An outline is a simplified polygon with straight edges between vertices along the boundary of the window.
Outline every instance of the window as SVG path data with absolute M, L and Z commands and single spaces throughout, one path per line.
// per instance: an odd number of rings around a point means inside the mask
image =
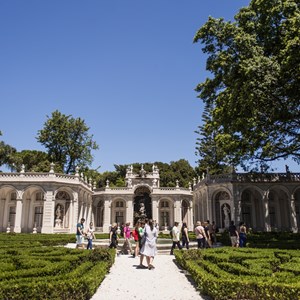
M 15 208 L 15 206 L 11 206 L 9 210 L 9 218 L 8 222 L 10 223 L 10 226 L 14 226 L 15 224 L 16 206 Z
M 123 201 L 117 201 L 116 203 L 116 207 L 124 207 L 124 205 Z
M 37 206 L 36 208 L 35 206 L 34 222 L 34 226 L 37 227 L 42 227 L 43 217 L 43 206 Z

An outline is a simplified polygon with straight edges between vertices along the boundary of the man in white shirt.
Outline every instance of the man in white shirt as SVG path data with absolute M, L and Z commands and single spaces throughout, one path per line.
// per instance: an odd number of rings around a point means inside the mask
M 180 232 L 178 228 L 178 224 L 180 223 L 176 222 L 175 222 L 173 227 L 172 230 L 172 243 L 173 241 L 170 253 L 170 255 L 173 255 L 173 251 L 176 247 L 177 245 L 178 249 L 182 249 L 182 247 L 180 243 Z

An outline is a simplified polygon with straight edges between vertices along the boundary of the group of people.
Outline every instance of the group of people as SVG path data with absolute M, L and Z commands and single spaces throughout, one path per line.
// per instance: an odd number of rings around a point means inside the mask
M 138 221 L 135 225 L 134 229 L 132 231 L 130 227 L 130 222 L 127 222 L 123 230 L 124 243 L 122 247 L 122 253 L 128 250 L 133 257 L 140 257 L 138 268 L 147 268 L 152 271 L 155 268 L 153 262 L 154 258 L 157 253 L 157 248 L 156 243 L 158 235 L 158 231 L 155 225 L 155 222 L 151 219 L 145 219 L 142 221 Z M 114 223 L 111 228 L 110 233 L 110 248 L 117 248 L 119 239 L 117 223 Z M 135 247 L 133 250 L 130 239 L 133 238 L 135 242 Z M 145 257 L 146 259 L 147 266 L 143 265 L 143 261 Z
M 76 229 L 76 248 L 80 248 L 84 249 L 84 245 L 83 243 L 85 237 L 87 240 L 87 244 L 86 249 L 90 249 L 91 250 L 93 246 L 93 239 L 96 239 L 94 232 L 93 222 L 90 222 L 89 226 L 88 226 L 85 231 L 84 227 L 85 219 L 83 218 L 81 218 L 80 222 L 77 224 Z
M 207 222 L 196 221 L 195 233 L 196 237 L 198 246 L 198 248 L 211 248 L 216 242 L 216 234 L 218 231 L 214 221 L 211 224 L 209 220 L 205 221 Z
M 244 222 L 240 222 L 238 228 L 235 226 L 234 221 L 231 221 L 228 229 L 232 247 L 244 247 L 246 246 L 247 236 L 247 230 L 246 226 Z

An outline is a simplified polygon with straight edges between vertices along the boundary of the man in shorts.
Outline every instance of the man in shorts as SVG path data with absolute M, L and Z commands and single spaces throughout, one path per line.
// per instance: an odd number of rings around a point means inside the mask
M 80 248 L 84 249 L 83 241 L 84 237 L 84 225 L 85 219 L 83 218 L 82 217 L 80 223 L 77 224 L 76 229 L 76 247 L 77 249 Z

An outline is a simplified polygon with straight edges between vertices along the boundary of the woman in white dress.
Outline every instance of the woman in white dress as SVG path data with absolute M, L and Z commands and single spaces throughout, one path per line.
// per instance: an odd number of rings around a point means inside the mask
M 140 252 L 142 256 L 143 255 L 146 256 L 147 266 L 148 264 L 148 269 L 151 270 L 155 268 L 152 263 L 153 263 L 154 258 L 157 253 L 157 248 L 156 244 L 157 236 L 158 235 L 157 230 L 154 226 L 153 220 L 149 220 L 148 224 L 145 225 L 145 230 L 146 240 Z

